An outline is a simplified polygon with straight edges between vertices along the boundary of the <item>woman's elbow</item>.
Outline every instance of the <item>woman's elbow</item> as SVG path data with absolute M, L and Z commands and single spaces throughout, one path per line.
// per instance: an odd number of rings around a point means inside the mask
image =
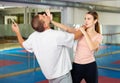
M 81 36 L 82 38 L 82 33 L 78 32 L 76 32 L 74 33 L 75 37 L 74 39 L 76 40 L 80 38 Z
M 98 49 L 98 47 L 91 47 L 90 50 L 93 51 L 97 51 Z

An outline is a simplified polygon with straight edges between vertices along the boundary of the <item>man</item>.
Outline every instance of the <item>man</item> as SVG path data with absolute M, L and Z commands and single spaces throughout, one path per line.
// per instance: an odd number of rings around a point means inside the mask
M 52 30 L 50 27 L 50 21 L 51 21 L 50 17 L 44 14 L 43 15 L 39 14 L 32 19 L 31 23 L 32 27 L 35 31 L 29 36 L 27 40 L 24 40 L 21 35 L 19 29 L 18 25 L 15 23 L 12 24 L 12 30 L 15 32 L 18 39 L 20 45 L 28 51 L 30 52 L 34 52 L 35 55 L 43 73 L 45 76 L 49 81 L 49 83 L 72 83 L 72 81 L 70 71 L 72 68 L 69 54 L 67 48 L 71 48 L 73 46 L 74 40 L 75 39 L 81 35 L 79 31 L 78 34 L 73 34 L 61 31 L 56 30 Z

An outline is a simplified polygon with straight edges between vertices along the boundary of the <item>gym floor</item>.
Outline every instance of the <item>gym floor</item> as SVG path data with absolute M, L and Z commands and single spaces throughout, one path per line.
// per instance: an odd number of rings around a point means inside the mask
M 44 76 L 41 71 L 34 55 L 34 54 L 26 52 L 25 49 L 21 48 L 18 44 L 19 43 L 3 43 L 5 44 L 0 44 L 0 83 L 48 83 L 48 82 Z M 120 83 L 120 55 L 119 57 L 120 51 L 120 46 L 118 45 L 109 45 L 103 44 L 102 46 L 101 44 L 99 51 L 95 54 L 97 63 L 98 65 L 99 79 L 99 83 Z M 85 83 L 84 79 L 81 83 Z

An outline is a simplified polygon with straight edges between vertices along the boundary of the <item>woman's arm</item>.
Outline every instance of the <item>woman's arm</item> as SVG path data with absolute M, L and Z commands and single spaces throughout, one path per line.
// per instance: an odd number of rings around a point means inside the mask
M 92 41 L 92 39 L 91 38 L 85 30 L 83 26 L 82 28 L 80 28 L 81 31 L 85 37 L 87 43 L 89 48 L 90 48 L 91 51 L 95 50 L 94 51 L 98 49 L 100 43 L 97 41 Z
M 70 33 L 73 33 L 75 37 L 74 38 L 75 40 L 82 36 L 82 34 L 80 30 L 76 30 L 75 28 L 69 27 L 63 24 L 59 23 L 55 21 L 53 21 L 53 19 L 52 14 L 51 14 L 49 9 L 48 9 L 44 12 L 46 12 L 47 16 L 49 16 L 51 20 L 51 23 L 61 29 Z
M 74 33 L 75 31 L 75 29 L 62 24 L 57 22 L 53 21 L 53 17 L 52 14 L 51 14 L 49 9 L 45 10 L 45 11 L 47 15 L 51 20 L 51 23 L 61 29 L 70 33 Z
M 69 27 L 63 24 L 56 22 L 52 20 L 51 23 L 61 29 L 67 32 L 75 34 L 74 35 L 74 40 L 76 40 L 82 36 L 82 34 L 80 30 L 76 30 L 75 28 Z
M 51 23 L 61 29 L 70 33 L 73 33 L 77 31 L 74 29 L 74 28 L 66 26 L 67 25 L 62 24 L 52 20 Z

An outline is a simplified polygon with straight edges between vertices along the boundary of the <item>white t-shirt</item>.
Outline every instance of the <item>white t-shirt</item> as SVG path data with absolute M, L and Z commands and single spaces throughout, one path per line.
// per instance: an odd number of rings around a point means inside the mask
M 74 35 L 66 32 L 55 30 L 50 29 L 45 31 L 40 33 L 41 32 L 33 32 L 25 42 L 23 42 L 23 45 L 26 50 L 30 52 L 34 52 L 35 55 L 43 73 L 47 79 L 53 79 L 61 76 L 64 75 L 69 72 L 72 68 L 69 54 L 67 48 L 70 47 L 71 49 L 74 43 Z

